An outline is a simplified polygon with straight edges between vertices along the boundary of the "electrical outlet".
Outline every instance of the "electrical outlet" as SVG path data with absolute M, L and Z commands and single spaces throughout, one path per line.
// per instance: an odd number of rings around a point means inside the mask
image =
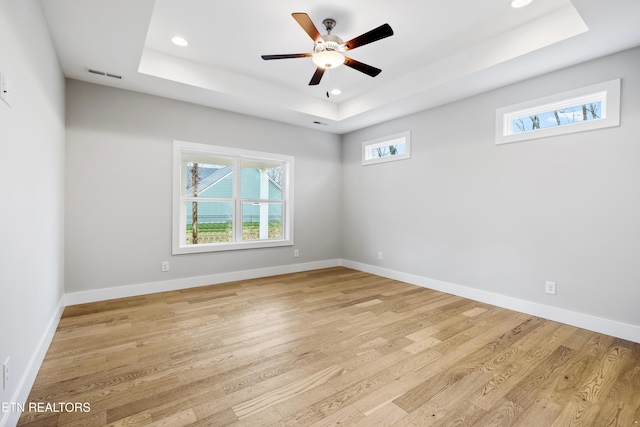
M 294 252 L 294 257 L 297 257 L 295 258 L 299 257 L 299 250 L 295 249 Z
M 170 270 L 170 266 L 169 262 L 162 262 L 161 267 L 162 272 L 169 272 Z
M 7 358 L 2 367 L 3 386 L 3 390 L 7 389 L 10 378 L 9 358 Z
M 383 252 L 378 252 L 378 260 L 383 260 Z
M 556 295 L 556 283 L 547 281 L 545 284 L 545 291 L 547 294 Z

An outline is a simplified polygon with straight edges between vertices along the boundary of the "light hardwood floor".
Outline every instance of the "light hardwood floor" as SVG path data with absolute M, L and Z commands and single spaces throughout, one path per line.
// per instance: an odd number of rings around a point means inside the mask
M 18 425 L 49 426 L 303 426 L 552 426 L 640 426 L 640 345 L 554 322 L 341 267 L 67 307 L 27 402 L 89 402 L 90 412 L 24 413 Z

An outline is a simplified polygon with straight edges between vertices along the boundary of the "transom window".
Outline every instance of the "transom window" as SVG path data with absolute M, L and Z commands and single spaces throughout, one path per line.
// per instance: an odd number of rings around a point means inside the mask
M 180 141 L 174 141 L 174 193 L 173 254 L 293 245 L 292 226 L 292 181 L 293 157 Z
M 614 80 L 578 89 L 501 108 L 496 111 L 496 144 L 500 144 L 551 136 L 616 126 L 620 124 L 620 79 Z
M 407 131 L 402 133 L 366 141 L 362 143 L 362 164 L 365 165 L 410 158 L 410 132 Z

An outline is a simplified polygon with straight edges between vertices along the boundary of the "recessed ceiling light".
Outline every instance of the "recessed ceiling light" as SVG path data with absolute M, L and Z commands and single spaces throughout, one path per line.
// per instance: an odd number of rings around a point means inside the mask
M 333 95 L 339 95 L 343 92 L 341 90 L 336 88 L 336 89 L 331 90 L 330 93 Z
M 516 8 L 520 8 L 528 5 L 534 0 L 512 0 L 511 5 L 511 7 Z
M 187 40 L 182 37 L 178 36 L 176 36 L 171 39 L 171 40 L 175 45 L 183 47 L 187 46 L 189 44 Z

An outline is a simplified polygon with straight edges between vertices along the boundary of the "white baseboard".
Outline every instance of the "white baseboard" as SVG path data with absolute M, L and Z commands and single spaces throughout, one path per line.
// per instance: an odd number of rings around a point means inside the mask
M 65 294 L 65 302 L 66 306 L 149 294 L 190 288 L 256 278 L 334 267 L 340 265 L 340 259 L 328 260 L 263 268 L 202 276 L 139 284 L 109 288 L 87 291 L 73 292 Z
M 40 368 L 53 338 L 63 312 L 65 307 L 64 302 L 64 295 L 59 302 L 27 365 L 24 375 L 20 379 L 13 396 L 11 397 L 10 402 L 24 404 L 27 400 Z M 22 413 L 20 412 L 5 412 L 0 420 L 0 426 L 4 427 L 13 426 L 17 424 Z
M 311 270 L 342 266 L 396 280 L 513 310 L 589 330 L 640 343 L 640 326 L 632 325 L 529 301 L 411 274 L 353 261 L 341 259 L 329 260 L 256 269 L 140 284 L 95 290 L 67 293 L 64 300 L 65 306 L 107 300 L 203 286 Z
M 524 313 L 608 335 L 635 342 L 640 344 L 640 326 L 623 323 L 533 302 L 446 282 L 348 260 L 341 260 L 342 266 L 392 279 L 427 288 Z

